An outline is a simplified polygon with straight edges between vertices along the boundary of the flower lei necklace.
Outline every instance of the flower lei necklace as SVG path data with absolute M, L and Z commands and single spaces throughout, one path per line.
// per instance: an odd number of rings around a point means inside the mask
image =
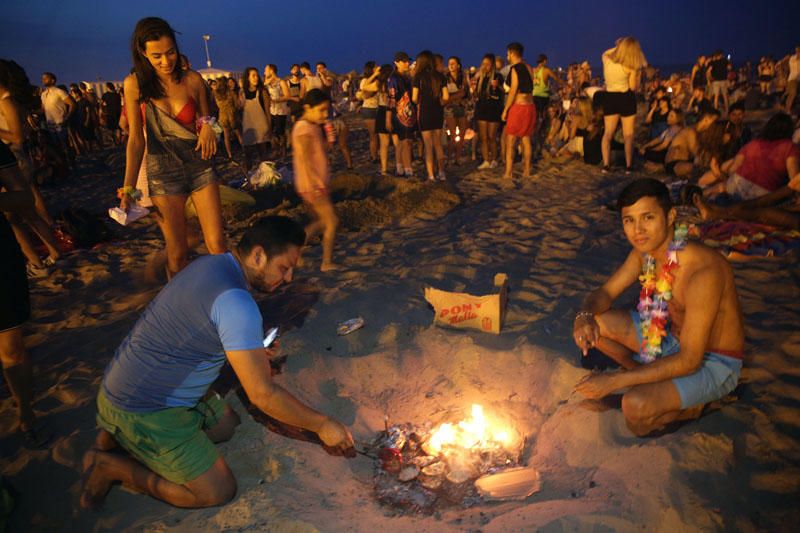
M 677 225 L 674 231 L 674 237 L 668 248 L 667 261 L 663 266 L 661 275 L 656 279 L 656 259 L 650 254 L 645 255 L 642 270 L 642 274 L 639 278 L 642 285 L 640 293 L 640 300 L 637 307 L 640 319 L 640 329 L 642 337 L 642 344 L 640 350 L 640 358 L 645 363 L 653 362 L 662 353 L 661 348 L 662 340 L 667 334 L 666 328 L 669 320 L 668 302 L 672 299 L 672 283 L 674 279 L 673 271 L 679 266 L 677 252 L 685 248 L 688 229 L 685 225 Z

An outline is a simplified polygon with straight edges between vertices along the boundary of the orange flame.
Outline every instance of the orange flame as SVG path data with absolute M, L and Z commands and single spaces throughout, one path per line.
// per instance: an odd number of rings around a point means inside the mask
M 449 448 L 457 448 L 468 449 L 479 448 L 483 449 L 492 448 L 507 448 L 511 446 L 512 440 L 509 431 L 488 420 L 481 405 L 472 404 L 471 417 L 456 424 L 446 423 L 440 425 L 438 429 L 434 431 L 426 446 L 429 453 L 436 455 Z

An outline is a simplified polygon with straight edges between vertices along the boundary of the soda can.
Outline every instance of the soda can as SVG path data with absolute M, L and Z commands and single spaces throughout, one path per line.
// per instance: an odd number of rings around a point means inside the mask
M 341 336 L 346 335 L 363 327 L 365 323 L 364 319 L 361 316 L 356 318 L 350 319 L 340 323 L 337 328 L 337 334 Z

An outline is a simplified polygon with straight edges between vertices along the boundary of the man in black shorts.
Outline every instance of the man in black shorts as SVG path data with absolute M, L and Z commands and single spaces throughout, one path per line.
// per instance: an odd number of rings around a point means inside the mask
M 115 144 L 119 145 L 121 142 L 121 132 L 119 124 L 122 109 L 121 98 L 117 92 L 115 86 L 110 82 L 106 82 L 106 91 L 102 96 L 102 108 L 105 116 L 106 128 L 112 133 Z
M 411 141 L 415 138 L 416 125 L 416 110 L 412 100 L 412 84 L 409 76 L 410 58 L 405 52 L 396 52 L 394 63 L 395 69 L 387 81 L 388 105 L 388 110 L 386 122 L 386 129 L 399 139 L 397 145 L 398 174 L 402 170 L 403 176 L 412 177 L 413 173 L 411 162 Z

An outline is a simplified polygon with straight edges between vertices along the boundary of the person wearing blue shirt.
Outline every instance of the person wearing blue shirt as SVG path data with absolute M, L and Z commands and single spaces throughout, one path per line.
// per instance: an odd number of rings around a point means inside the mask
M 92 448 L 84 454 L 81 505 L 86 508 L 99 506 L 116 480 L 173 505 L 192 508 L 226 504 L 236 493 L 236 480 L 214 443 L 230 439 L 239 421 L 237 414 L 217 395 L 208 394 L 224 363 L 229 361 L 251 402 L 273 419 L 317 433 L 322 443 L 345 455 L 353 456 L 352 436 L 342 424 L 307 407 L 271 380 L 269 358 L 275 352 L 264 348 L 262 316 L 250 292 L 251 288 L 270 293 L 283 283 L 290 282 L 306 236 L 301 225 L 285 217 L 273 216 L 262 218 L 246 231 L 233 252 L 199 258 L 173 278 L 149 305 L 120 346 L 107 367 L 97 400 L 99 433 Z M 108 453 L 118 445 L 131 455 Z

